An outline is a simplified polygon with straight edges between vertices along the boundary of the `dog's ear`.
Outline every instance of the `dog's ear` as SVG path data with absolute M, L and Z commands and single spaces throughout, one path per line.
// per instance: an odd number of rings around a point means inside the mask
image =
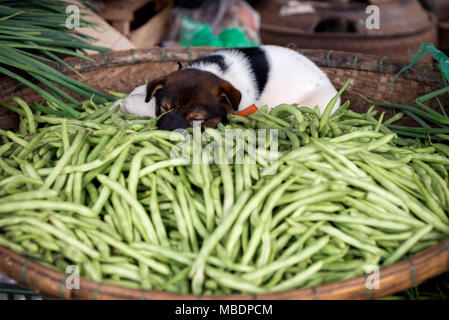
M 227 105 L 227 110 L 228 112 L 232 112 L 237 111 L 241 100 L 241 92 L 235 88 L 232 84 L 227 81 L 223 81 L 219 88 L 218 95 L 220 100 Z
M 156 91 L 164 86 L 166 81 L 166 77 L 164 76 L 165 77 L 160 77 L 149 82 L 147 86 L 147 93 L 145 101 L 147 103 L 151 100 L 153 96 Z

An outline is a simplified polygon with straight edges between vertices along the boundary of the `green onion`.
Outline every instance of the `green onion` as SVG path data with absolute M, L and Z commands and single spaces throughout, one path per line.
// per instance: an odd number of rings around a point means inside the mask
M 93 39 L 77 31 L 68 29 L 65 25 L 67 17 L 66 8 L 70 3 L 61 0 L 23 1 L 15 1 L 1 0 L 0 5 L 0 73 L 12 78 L 36 91 L 46 99 L 63 110 L 59 114 L 69 117 L 79 118 L 80 114 L 74 107 L 80 107 L 80 103 L 75 99 L 54 84 L 57 84 L 68 90 L 87 99 L 93 97 L 98 102 L 111 101 L 111 97 L 82 83 L 65 76 L 54 67 L 59 65 L 63 65 L 80 76 L 80 73 L 55 54 L 67 56 L 75 56 L 81 59 L 92 60 L 83 54 L 85 49 L 107 52 L 109 49 L 93 45 L 86 41 Z M 97 24 L 84 20 L 81 16 L 80 27 L 92 27 Z M 48 113 L 54 113 L 50 107 L 40 107 L 39 110 Z M 49 91 L 38 87 L 37 82 L 44 84 Z M 17 70 L 24 70 L 28 75 L 19 74 Z M 81 9 L 82 16 L 86 14 L 85 10 Z

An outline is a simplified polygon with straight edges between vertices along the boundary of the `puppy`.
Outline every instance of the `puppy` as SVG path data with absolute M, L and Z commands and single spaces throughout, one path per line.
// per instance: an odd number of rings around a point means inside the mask
M 253 104 L 259 107 L 267 105 L 271 108 L 283 103 L 290 104 L 296 104 L 312 108 L 318 106 L 322 113 L 329 101 L 338 93 L 324 72 L 310 60 L 297 52 L 287 48 L 269 45 L 259 47 L 232 49 L 222 49 L 195 60 L 179 70 L 151 81 L 145 86 L 138 87 L 125 99 L 120 102 L 122 111 L 144 116 L 156 117 L 163 114 L 158 123 L 159 129 L 170 130 L 192 126 L 194 121 L 199 121 L 203 126 L 214 127 L 220 122 L 226 121 L 227 114 L 242 110 Z M 341 104 L 339 99 L 335 105 L 334 110 Z

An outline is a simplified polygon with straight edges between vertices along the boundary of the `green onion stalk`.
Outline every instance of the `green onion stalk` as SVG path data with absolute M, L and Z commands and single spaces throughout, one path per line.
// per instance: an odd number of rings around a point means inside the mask
M 16 80 L 37 92 L 49 102 L 46 107 L 40 106 L 32 107 L 40 112 L 63 115 L 67 117 L 76 118 L 80 117 L 81 103 L 61 89 L 62 88 L 85 99 L 92 99 L 96 102 L 102 103 L 113 100 L 110 96 L 71 78 L 58 71 L 61 66 L 65 66 L 79 76 L 84 77 L 60 57 L 77 57 L 84 60 L 93 61 L 86 55 L 86 50 L 92 50 L 100 52 L 107 52 L 108 48 L 93 45 L 89 43 L 93 38 L 80 32 L 76 28 L 72 29 L 67 28 L 66 22 L 70 14 L 66 10 L 70 3 L 60 0 L 32 0 L 24 1 L 0 0 L 0 73 Z M 96 23 L 83 19 L 88 14 L 84 8 L 80 8 L 79 28 L 95 27 Z M 44 86 L 38 86 L 39 82 Z

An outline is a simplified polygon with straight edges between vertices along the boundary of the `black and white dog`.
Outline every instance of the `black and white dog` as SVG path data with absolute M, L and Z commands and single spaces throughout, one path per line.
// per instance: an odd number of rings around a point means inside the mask
M 139 115 L 155 117 L 164 114 L 159 121 L 159 129 L 171 130 L 192 126 L 193 121 L 199 121 L 207 127 L 215 127 L 218 123 L 226 120 L 227 114 L 242 110 L 253 104 L 259 107 L 266 105 L 273 107 L 283 103 L 300 105 L 312 108 L 317 105 L 322 113 L 330 100 L 338 93 L 324 72 L 310 60 L 297 52 L 287 48 L 269 45 L 259 47 L 235 49 L 222 49 L 195 60 L 179 70 L 172 73 L 153 80 L 146 85 L 135 88 L 128 97 L 117 102 L 121 105 L 122 111 Z M 333 109 L 339 108 L 340 103 L 339 99 Z

